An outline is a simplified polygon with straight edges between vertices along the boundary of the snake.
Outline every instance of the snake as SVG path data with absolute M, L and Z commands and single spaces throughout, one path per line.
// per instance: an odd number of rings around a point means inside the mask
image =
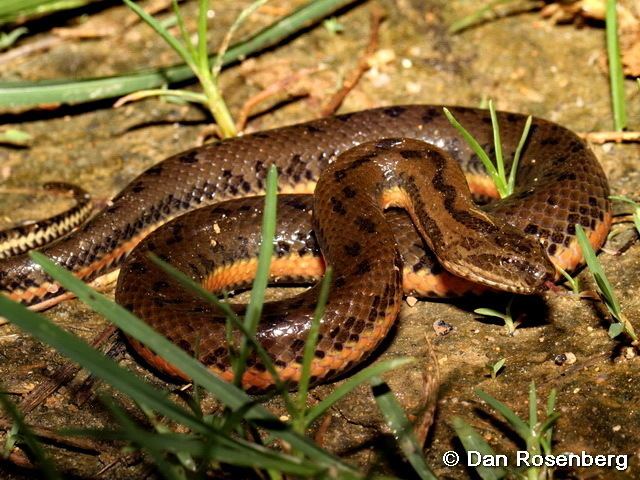
M 559 278 L 559 268 L 572 271 L 584 261 L 576 236 L 576 225 L 582 225 L 594 250 L 605 242 L 612 220 L 607 179 L 593 152 L 575 133 L 555 123 L 533 117 L 517 172 L 514 193 L 497 201 L 497 191 L 478 157 L 435 105 L 403 105 L 364 110 L 250 134 L 191 149 L 168 158 L 144 171 L 83 227 L 40 250 L 87 283 L 120 267 L 115 300 L 227 380 L 232 378 L 223 312 L 181 287 L 150 260 L 149 251 L 173 265 L 213 292 L 225 292 L 249 286 L 256 273 L 267 171 L 273 164 L 278 170 L 278 205 L 270 281 L 278 285 L 317 282 L 329 264 L 334 272 L 311 366 L 311 382 L 329 381 L 351 369 L 372 354 L 395 322 L 403 296 L 447 296 L 501 289 L 519 294 L 538 294 Z M 281 379 L 293 385 L 299 380 L 305 343 L 319 295 L 318 283 L 298 295 L 265 304 L 255 337 L 270 356 Z M 31 307 L 50 304 L 66 292 L 25 254 L 0 261 L 0 292 Z M 488 154 L 494 155 L 492 120 L 487 110 L 451 106 L 449 111 L 464 125 Z M 515 155 L 527 117 L 517 113 L 497 112 L 503 151 L 507 160 Z M 249 356 L 241 384 L 248 389 L 269 389 L 274 380 L 258 356 Z M 137 340 L 129 339 L 135 351 L 159 371 L 184 378 L 184 374 Z M 245 305 L 232 304 L 237 313 L 244 313 Z
M 41 187 L 47 191 L 72 195 L 75 204 L 65 211 L 44 219 L 27 223 L 0 231 L 0 259 L 24 253 L 30 250 L 47 244 L 67 234 L 80 225 L 89 217 L 93 208 L 89 193 L 81 187 L 72 184 L 61 182 L 47 182 Z

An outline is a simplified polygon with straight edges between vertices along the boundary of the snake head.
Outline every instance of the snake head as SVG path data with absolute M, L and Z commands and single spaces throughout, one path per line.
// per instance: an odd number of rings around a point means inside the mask
M 538 240 L 526 236 L 514 229 L 507 227 L 493 239 L 493 243 L 499 247 L 487 254 L 481 262 L 484 266 L 479 282 L 500 290 L 521 294 L 532 294 L 540 292 L 546 289 L 549 282 L 554 282 L 556 275 L 556 268 L 549 258 Z
M 458 252 L 457 259 L 453 262 L 440 260 L 444 267 L 453 273 L 476 283 L 488 286 L 494 289 L 521 294 L 534 294 L 546 290 L 548 283 L 554 281 L 556 276 L 556 270 L 540 242 L 534 238 L 529 237 L 510 226 L 502 226 L 500 231 L 491 236 L 484 237 L 480 242 L 473 240 L 473 248 L 469 248 L 468 239 L 463 239 L 456 245 Z

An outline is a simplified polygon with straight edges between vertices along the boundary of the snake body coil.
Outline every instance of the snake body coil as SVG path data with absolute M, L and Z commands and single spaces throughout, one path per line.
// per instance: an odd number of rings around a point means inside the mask
M 277 243 L 271 273 L 274 281 L 310 280 L 322 275 L 323 259 L 337 270 L 313 366 L 314 380 L 327 379 L 361 361 L 381 340 L 397 315 L 402 290 L 419 295 L 441 295 L 481 289 L 460 276 L 490 287 L 525 293 L 536 292 L 556 275 L 543 250 L 556 265 L 570 270 L 582 261 L 575 237 L 575 224 L 582 224 L 596 249 L 604 242 L 611 223 L 607 181 L 593 153 L 569 129 L 535 118 L 522 158 L 513 195 L 480 209 L 473 205 L 459 164 L 475 194 L 495 197 L 495 192 L 476 158 L 444 117 L 439 106 L 397 106 L 352 113 L 250 135 L 190 150 L 169 158 L 144 172 L 113 200 L 113 204 L 73 234 L 42 251 L 87 282 L 116 267 L 149 232 L 185 211 L 223 200 L 262 194 L 268 165 L 275 164 L 279 171 L 279 190 L 283 193 L 311 193 L 318 182 L 314 201 L 306 194 L 280 197 Z M 121 271 L 116 298 L 187 351 L 199 353 L 200 359 L 227 378 L 230 374 L 224 337 L 224 325 L 219 313 L 192 297 L 161 275 L 144 254 L 152 250 L 215 291 L 248 284 L 255 268 L 262 200 L 249 198 L 219 204 L 181 216 L 152 234 L 129 259 Z M 273 358 L 284 379 L 297 380 L 304 340 L 315 302 L 315 287 L 297 297 L 266 305 L 258 337 Z M 0 262 L 0 292 L 32 305 L 60 295 L 62 290 L 25 256 L 19 256 Z M 451 107 L 451 111 L 489 151 L 493 133 L 488 111 Z M 505 157 L 512 158 L 526 118 L 519 114 L 499 113 Z M 263 365 L 253 357 L 244 379 L 245 386 L 264 388 L 272 382 Z M 152 364 L 175 375 L 179 373 L 143 346 L 133 344 Z M 396 211 L 383 216 L 382 209 L 391 206 L 405 207 L 414 223 Z M 446 274 L 433 259 L 434 253 L 441 265 L 457 275 Z

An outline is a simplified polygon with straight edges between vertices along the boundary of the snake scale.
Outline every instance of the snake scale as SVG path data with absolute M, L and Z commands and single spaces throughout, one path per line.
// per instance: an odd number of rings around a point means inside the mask
M 279 173 L 278 221 L 271 278 L 274 283 L 310 282 L 321 277 L 326 263 L 335 269 L 312 369 L 313 381 L 328 380 L 356 365 L 374 350 L 396 319 L 403 293 L 424 296 L 460 294 L 491 288 L 527 294 L 540 292 L 558 276 L 553 265 L 572 270 L 583 261 L 575 236 L 575 224 L 582 225 L 596 250 L 605 240 L 611 224 L 608 182 L 593 153 L 574 133 L 554 123 L 534 118 L 517 176 L 514 194 L 478 208 L 471 197 L 496 197 L 495 189 L 475 156 L 442 114 L 442 106 L 415 105 L 386 107 L 345 114 L 222 141 L 177 154 L 146 170 L 113 199 L 112 204 L 70 235 L 44 248 L 43 252 L 87 282 L 121 266 L 115 299 L 225 378 L 231 378 L 225 335 L 225 323 L 221 312 L 183 290 L 148 259 L 150 250 L 215 292 L 249 286 L 255 272 L 260 233 L 264 185 L 269 165 L 276 165 Z M 317 285 L 297 296 L 266 304 L 257 334 L 283 379 L 294 384 L 299 376 L 304 343 L 318 295 Z M 24 254 L 0 262 L 0 292 L 28 305 L 48 305 L 65 292 Z M 484 110 L 451 106 L 450 110 L 491 155 L 493 141 L 490 115 Z M 523 115 L 498 112 L 505 158 L 512 158 L 526 119 Z M 273 381 L 258 357 L 250 357 L 243 381 L 245 388 L 268 388 Z M 135 340 L 133 346 L 150 364 L 174 376 L 182 374 Z

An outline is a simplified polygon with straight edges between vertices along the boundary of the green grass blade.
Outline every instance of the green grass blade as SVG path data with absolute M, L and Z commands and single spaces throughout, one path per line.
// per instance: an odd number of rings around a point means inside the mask
M 400 448 L 403 453 L 415 471 L 421 479 L 436 480 L 435 476 L 426 463 L 423 455 L 422 450 L 415 437 L 412 426 L 388 385 L 383 380 L 378 377 L 373 377 L 370 381 L 375 400 Z
M 254 335 L 261 316 L 264 303 L 264 297 L 268 284 L 271 259 L 274 249 L 273 242 L 275 234 L 277 201 L 277 169 L 273 164 L 269 169 L 266 181 L 265 203 L 262 222 L 261 238 L 256 275 L 251 291 L 249 303 L 245 314 L 244 325 L 247 331 Z M 250 351 L 249 340 L 244 336 L 241 341 L 240 352 L 234 371 L 234 384 L 240 385 Z
M 454 34 L 480 23 L 484 20 L 486 14 L 488 13 L 497 6 L 501 4 L 514 2 L 514 0 L 494 0 L 474 12 L 452 23 L 448 30 L 449 33 Z
M 184 22 L 184 18 L 181 11 L 177 0 L 172 0 L 172 9 L 174 13 L 179 30 L 182 41 L 186 48 L 189 52 L 190 56 L 195 59 L 197 57 L 197 53 L 194 47 Z
M 191 66 L 192 69 L 196 69 L 195 60 L 185 46 L 183 45 L 158 21 L 154 17 L 150 15 L 141 7 L 129 0 L 123 0 L 123 2 L 154 30 L 165 42 L 173 48 L 175 52 L 179 54 L 186 64 Z
M 207 49 L 207 20 L 208 0 L 199 0 L 198 15 L 197 46 L 197 54 L 195 58 L 195 62 L 198 66 L 200 72 L 209 72 L 209 61 Z
M 72 104 L 122 96 L 140 90 L 158 88 L 164 85 L 183 81 L 193 78 L 194 74 L 187 65 L 178 65 L 170 67 L 144 70 L 123 75 L 87 79 L 83 80 L 63 79 L 28 82 L 0 82 L 0 107 L 18 107 L 35 106 L 43 104 L 62 103 Z M 222 64 L 227 65 L 278 44 L 290 36 L 338 10 L 357 0 L 316 0 L 305 5 L 291 14 L 277 21 L 250 38 L 231 47 L 224 56 Z
M 605 300 L 606 305 L 614 316 L 619 319 L 621 313 L 621 308 L 614 291 L 591 246 L 581 225 L 576 224 L 576 236 L 582 251 L 583 255 L 588 267 L 592 274 Z
M 616 8 L 616 0 L 607 0 L 606 5 L 606 29 L 607 49 L 609 68 L 610 83 L 615 130 L 620 131 L 624 130 L 627 125 L 627 121 L 624 86 L 624 77 L 619 44 L 618 31 L 618 24 Z
M 473 151 L 480 159 L 482 161 L 483 165 L 495 184 L 501 197 L 506 197 L 506 184 L 501 178 L 497 169 L 487 154 L 470 132 L 464 128 L 447 108 L 443 106 L 443 110 L 449 122 L 453 125 Z
M 480 398 L 504 417 L 511 426 L 522 439 L 526 439 L 531 435 L 530 427 L 521 419 L 505 404 L 496 399 L 482 390 L 478 389 L 474 391 Z
M 29 19 L 53 13 L 58 11 L 71 9 L 81 7 L 97 0 L 4 0 L 0 2 L 0 25 L 12 22 L 18 19 Z
M 478 452 L 485 457 L 495 457 L 496 453 L 481 435 L 471 426 L 459 417 L 453 417 L 452 424 L 455 432 L 467 452 L 472 451 Z M 506 471 L 500 467 L 495 467 L 491 468 L 480 465 L 474 469 L 483 480 L 499 480 L 505 477 Z
M 0 405 L 7 415 L 13 422 L 16 429 L 17 433 L 23 440 L 26 445 L 29 457 L 33 459 L 35 464 L 38 465 L 45 478 L 49 480 L 63 480 L 57 471 L 46 455 L 37 439 L 25 422 L 22 415 L 14 404 L 10 400 L 4 392 L 0 391 Z
M 31 252 L 30 256 L 67 290 L 76 294 L 80 300 L 108 319 L 126 333 L 144 344 L 189 376 L 194 382 L 213 394 L 225 405 L 234 410 L 253 401 L 245 392 L 214 375 L 202 364 L 159 334 L 124 308 L 96 292 L 70 273 L 38 252 Z M 143 383 L 136 376 L 112 363 L 104 364 L 104 357 L 70 334 L 60 329 L 43 317 L 5 298 L 0 296 L 0 310 L 4 316 L 42 341 L 50 345 L 106 381 L 118 389 L 127 393 L 141 389 L 135 400 L 196 430 L 201 430 L 203 426 L 196 417 L 165 400 L 163 393 Z M 295 433 L 262 406 L 256 405 L 245 414 L 245 420 L 259 423 L 270 431 L 275 436 L 288 442 L 292 447 L 323 465 L 332 466 L 344 475 L 353 477 L 356 471 L 338 459 L 315 445 L 308 439 Z M 50 335 L 51 330 L 55 331 L 55 338 Z M 68 345 L 74 346 L 70 351 Z
M 347 395 L 359 385 L 387 372 L 415 362 L 414 358 L 400 358 L 378 362 L 370 366 L 351 376 L 315 406 L 309 409 L 305 417 L 306 429 L 318 418 L 322 415 L 333 405 L 342 398 Z
M 239 27 L 259 8 L 265 4 L 268 0 L 256 0 L 250 4 L 250 5 L 243 9 L 227 32 L 223 41 L 219 48 L 212 67 L 211 72 L 214 78 L 218 76 L 222 66 L 222 59 L 223 59 L 231 39 Z
M 499 124 L 496 113 L 495 106 L 492 100 L 489 100 L 489 108 L 492 125 L 492 128 L 497 170 L 498 176 L 501 178 L 505 178 L 504 158 L 503 157 L 500 133 L 500 129 Z
M 510 170 L 508 181 L 508 190 L 509 194 L 513 193 L 515 186 L 515 182 L 521 154 L 529 134 L 532 122 L 532 117 L 533 116 L 529 115 L 526 121 L 522 134 L 515 152 L 513 161 Z

